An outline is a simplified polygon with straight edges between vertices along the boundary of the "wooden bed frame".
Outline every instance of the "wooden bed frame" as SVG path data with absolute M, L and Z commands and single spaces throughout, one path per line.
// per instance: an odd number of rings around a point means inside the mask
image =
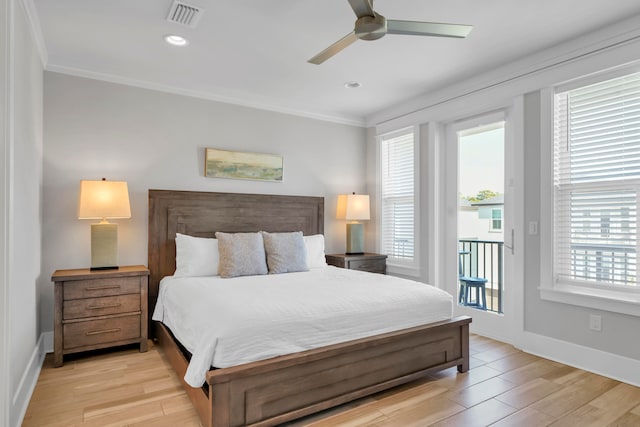
M 456 366 L 461 373 L 469 369 L 469 317 L 460 317 L 449 320 L 402 330 L 228 368 L 211 370 L 207 373 L 205 387 L 192 388 L 183 381 L 189 358 L 166 327 L 158 322 L 149 322 L 156 328 L 150 332 L 171 363 L 206 427 L 220 427 L 249 425 L 262 426 L 275 425 L 319 411 L 411 381 L 432 372 Z M 260 231 L 281 232 L 302 230 L 305 235 L 324 233 L 324 199 L 319 197 L 284 196 L 149 190 L 149 305 L 151 314 L 156 303 L 160 279 L 175 272 L 175 232 L 204 237 L 212 237 L 216 231 L 235 232 Z

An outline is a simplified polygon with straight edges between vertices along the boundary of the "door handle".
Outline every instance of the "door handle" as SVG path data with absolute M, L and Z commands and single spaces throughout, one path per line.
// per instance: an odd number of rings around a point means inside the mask
M 504 245 L 505 247 L 511 250 L 511 253 L 513 256 L 514 252 L 514 229 L 511 229 L 511 237 L 510 246 L 505 240 Z

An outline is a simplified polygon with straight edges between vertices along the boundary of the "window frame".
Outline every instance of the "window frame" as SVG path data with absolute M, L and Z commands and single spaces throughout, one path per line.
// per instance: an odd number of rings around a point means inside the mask
M 580 283 L 557 280 L 554 254 L 557 246 L 554 240 L 555 227 L 554 164 L 555 159 L 554 154 L 555 145 L 554 132 L 555 112 L 554 103 L 556 94 L 634 73 L 639 71 L 637 65 L 600 73 L 566 83 L 542 89 L 540 102 L 541 124 L 541 142 L 540 193 L 541 207 L 540 230 L 540 273 L 541 281 L 539 289 L 540 297 L 544 300 L 631 315 L 640 316 L 640 286 L 627 288 L 612 286 L 603 287 L 585 283 Z
M 489 231 L 491 232 L 500 233 L 498 232 L 503 232 L 503 209 L 501 208 L 491 208 L 490 224 L 490 228 Z M 494 212 L 498 212 L 500 213 L 499 218 L 494 218 L 493 216 Z M 494 225 L 494 221 L 499 221 L 500 226 L 499 227 L 495 227 Z
M 419 261 L 420 250 L 419 233 L 419 216 L 418 207 L 420 202 L 419 197 L 419 165 L 418 161 L 419 157 L 419 145 L 420 135 L 418 126 L 410 126 L 392 131 L 383 133 L 376 136 L 378 156 L 377 180 L 378 194 L 377 200 L 379 216 L 378 229 L 378 251 L 384 254 L 383 243 L 385 234 L 383 216 L 384 207 L 383 196 L 383 184 L 382 165 L 383 157 L 382 152 L 383 140 L 398 137 L 412 133 L 413 135 L 413 242 L 413 259 L 407 259 L 396 258 L 389 254 L 387 260 L 388 272 L 417 277 L 420 275 Z

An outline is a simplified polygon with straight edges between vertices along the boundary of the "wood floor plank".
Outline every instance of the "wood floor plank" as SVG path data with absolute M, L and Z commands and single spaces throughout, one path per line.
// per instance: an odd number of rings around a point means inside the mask
M 408 427 L 424 427 L 435 423 L 457 413 L 465 411 L 466 408 L 442 396 L 439 396 L 434 398 L 422 401 L 419 405 L 409 406 L 405 406 L 389 414 L 386 420 L 377 424 L 379 427 L 395 427 L 399 426 Z
M 495 361 L 503 358 L 509 355 L 514 354 L 519 352 L 517 349 L 510 345 L 506 344 L 500 345 L 495 345 L 483 351 L 474 354 L 473 357 L 481 360 L 487 363 Z
M 541 378 L 537 378 L 512 389 L 496 397 L 496 399 L 508 405 L 518 409 L 522 409 L 555 392 L 562 388 L 562 386 L 551 381 Z
M 502 373 L 510 371 L 524 366 L 539 360 L 542 360 L 538 357 L 527 353 L 522 352 L 518 352 L 506 356 L 490 363 L 486 364 L 486 366 L 499 371 Z
M 544 427 L 550 425 L 555 419 L 555 418 L 531 408 L 527 407 L 516 412 L 506 417 L 491 425 L 491 427 Z
M 288 423 L 287 427 L 313 426 L 318 427 L 369 427 L 482 426 L 513 427 L 542 426 L 640 426 L 640 389 L 617 381 L 518 351 L 511 346 L 476 335 L 470 335 L 470 346 L 473 353 L 470 372 L 461 375 L 453 368 L 377 394 Z M 201 423 L 179 380 L 161 352 L 151 344 L 148 353 L 140 353 L 137 347 L 66 357 L 64 367 L 54 368 L 52 356 L 47 355 L 23 422 L 23 427 L 95 427 L 118 426 L 143 427 L 200 427 Z
M 632 413 L 626 413 L 626 414 L 608 425 L 607 427 L 636 427 L 640 426 L 640 416 Z
M 591 401 L 587 404 L 564 416 L 552 425 L 555 426 L 572 426 L 579 425 L 582 427 L 595 427 L 606 426 L 626 416 L 628 412 L 640 403 L 640 389 L 627 384 L 621 383 Z
M 447 398 L 468 408 L 495 397 L 517 386 L 514 385 L 514 384 L 496 377 L 495 377 L 460 390 L 446 394 Z
M 552 361 L 544 359 L 540 359 L 536 361 L 528 364 L 516 369 L 503 373 L 500 378 L 518 385 L 526 383 L 530 381 L 548 374 L 555 370 L 562 368 L 562 365 Z
M 487 426 L 517 411 L 516 409 L 495 399 L 490 399 L 464 411 L 458 413 L 441 421 L 430 425 L 433 427 L 458 427 L 462 426 L 474 427 Z
M 547 396 L 531 405 L 532 408 L 556 418 L 560 418 L 564 414 L 570 413 L 594 399 L 619 384 L 617 381 L 593 374 L 582 371 L 582 374 L 578 380 Z

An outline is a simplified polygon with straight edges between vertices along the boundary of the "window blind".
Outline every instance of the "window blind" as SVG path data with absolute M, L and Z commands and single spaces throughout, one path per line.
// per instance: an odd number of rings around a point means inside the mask
M 601 286 L 638 287 L 637 272 L 638 239 L 637 234 L 638 193 L 640 189 L 640 72 L 555 94 L 554 153 L 554 212 L 555 276 L 557 282 Z
M 410 261 L 414 259 L 415 253 L 414 208 L 414 134 L 412 129 L 404 133 L 381 138 L 381 250 L 391 258 Z

